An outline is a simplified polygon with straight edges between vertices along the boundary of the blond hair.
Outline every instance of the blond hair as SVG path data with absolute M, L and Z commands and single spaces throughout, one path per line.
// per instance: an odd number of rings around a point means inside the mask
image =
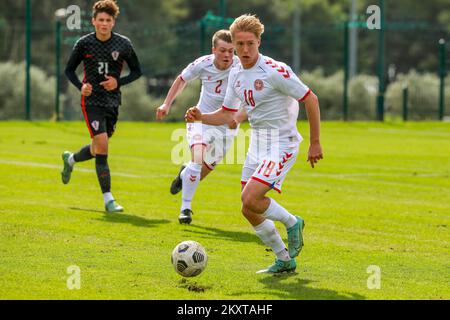
M 96 18 L 99 13 L 106 13 L 116 19 L 120 12 L 119 6 L 117 4 L 115 0 L 100 0 L 102 1 L 97 1 L 94 5 L 92 10 L 93 12 L 93 17 Z
M 231 34 L 229 30 L 225 30 L 223 29 L 218 31 L 213 35 L 212 40 L 212 45 L 215 49 L 217 46 L 217 42 L 220 40 L 224 41 L 228 43 L 232 43 L 231 36 Z
M 254 34 L 259 40 L 264 32 L 264 26 L 256 15 L 245 14 L 240 16 L 240 17 L 236 18 L 230 27 L 231 36 L 233 39 L 237 32 L 250 32 Z

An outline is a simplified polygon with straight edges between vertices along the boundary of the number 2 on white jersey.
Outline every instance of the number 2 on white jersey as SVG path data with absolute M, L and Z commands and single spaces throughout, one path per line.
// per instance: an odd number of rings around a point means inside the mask
M 215 90 L 215 93 L 220 94 L 221 92 L 221 87 L 223 83 L 223 80 L 218 80 L 217 82 L 218 84 Z

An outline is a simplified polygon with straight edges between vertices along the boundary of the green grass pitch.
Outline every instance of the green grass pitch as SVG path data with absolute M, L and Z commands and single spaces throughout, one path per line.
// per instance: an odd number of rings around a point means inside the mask
M 0 122 L 0 299 L 286 299 L 450 299 L 449 273 L 450 261 L 450 123 L 348 123 L 326 122 L 322 123 L 322 141 L 325 157 L 313 171 L 306 162 L 309 125 L 300 121 L 299 130 L 305 138 L 298 161 L 286 178 L 282 195 L 270 193 L 282 206 L 306 219 L 305 246 L 299 258 L 296 274 L 285 276 L 256 275 L 256 271 L 273 263 L 273 252 L 268 252 L 240 213 L 240 165 L 223 165 L 201 183 L 194 200 L 192 226 L 180 226 L 177 219 L 181 197 L 169 195 L 169 185 L 180 167 L 171 162 L 171 151 L 178 141 L 171 141 L 172 130 L 184 128 L 184 124 L 119 123 L 115 137 L 111 140 L 109 161 L 112 174 L 113 193 L 126 210 L 124 214 L 107 215 L 103 213 L 103 203 L 92 161 L 76 166 L 69 185 L 63 185 L 60 178 L 61 154 L 64 150 L 76 151 L 90 141 L 85 123 Z M 207 269 L 199 276 L 185 281 L 174 271 L 170 261 L 171 252 L 177 243 L 188 239 L 198 241 L 206 248 L 209 258 Z M 78 266 L 81 271 L 81 289 L 68 290 L 69 266 Z M 368 289 L 368 279 L 374 275 L 368 266 L 377 266 L 380 271 L 380 289 Z M 283 238 L 287 235 L 281 225 L 277 224 Z

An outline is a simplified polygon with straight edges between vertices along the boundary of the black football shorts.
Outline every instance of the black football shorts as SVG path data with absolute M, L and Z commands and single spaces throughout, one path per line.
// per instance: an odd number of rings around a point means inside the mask
M 83 114 L 92 139 L 95 136 L 106 132 L 109 138 L 113 135 L 116 128 L 116 124 L 118 119 L 118 107 L 100 107 L 90 106 L 86 107 L 82 106 Z

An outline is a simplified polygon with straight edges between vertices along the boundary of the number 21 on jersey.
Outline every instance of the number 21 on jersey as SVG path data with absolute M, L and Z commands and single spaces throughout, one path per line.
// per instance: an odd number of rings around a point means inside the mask
M 98 70 L 99 74 L 101 74 L 108 75 L 109 73 L 109 67 L 108 62 L 99 62 L 99 66 Z

